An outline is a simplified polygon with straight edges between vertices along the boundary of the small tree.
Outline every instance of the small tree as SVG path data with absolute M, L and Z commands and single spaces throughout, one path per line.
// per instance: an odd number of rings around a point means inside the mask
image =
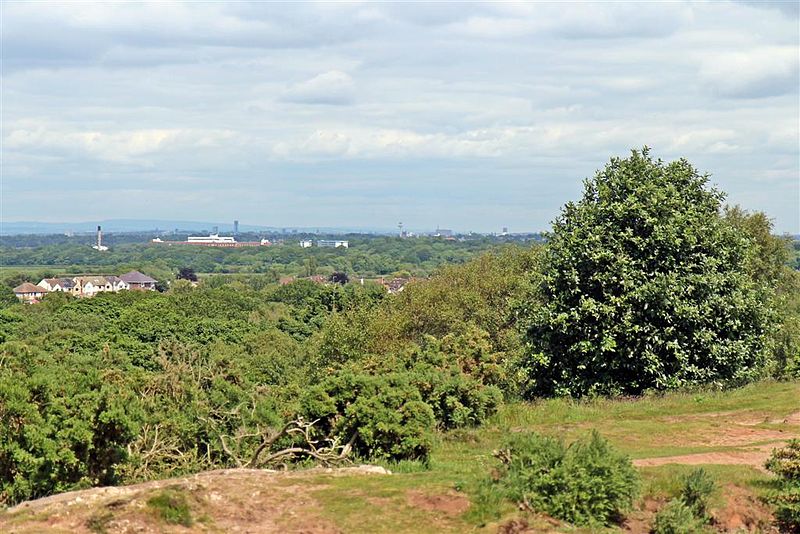
M 194 269 L 190 267 L 183 267 L 179 269 L 177 279 L 182 279 L 191 281 L 195 283 L 198 279 Z
M 333 283 L 337 283 L 343 285 L 347 284 L 349 282 L 349 278 L 347 274 L 343 272 L 334 272 L 329 276 L 329 281 Z
M 586 183 L 582 200 L 568 203 L 555 221 L 545 249 L 541 273 L 535 281 L 536 290 L 518 310 L 527 333 L 529 351 L 523 367 L 528 379 L 527 394 L 568 395 L 637 393 L 643 390 L 673 388 L 687 384 L 750 379 L 760 372 L 764 359 L 764 333 L 769 324 L 768 306 L 762 302 L 762 286 L 751 277 L 752 240 L 719 215 L 724 194 L 707 186 L 708 179 L 683 159 L 669 163 L 651 159 L 647 147 L 625 159 L 615 158 Z

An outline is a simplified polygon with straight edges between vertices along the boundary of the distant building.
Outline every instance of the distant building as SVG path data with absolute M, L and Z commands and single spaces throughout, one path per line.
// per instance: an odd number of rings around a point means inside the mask
M 155 291 L 157 280 L 154 279 L 137 271 L 131 271 L 120 276 L 119 278 L 128 285 L 130 290 L 148 290 Z
M 437 228 L 436 232 L 433 237 L 452 237 L 453 235 L 453 230 L 449 229 L 441 229 Z
M 112 283 L 102 276 L 80 276 L 74 278 L 75 286 L 75 292 L 85 297 L 91 297 L 100 292 L 110 292 L 115 290 Z
M 112 291 L 116 291 L 114 292 L 131 289 L 130 288 L 129 284 L 117 276 L 112 275 L 110 276 L 104 276 L 107 280 L 112 286 Z
M 311 240 L 301 240 L 299 243 L 301 248 L 309 248 L 313 246 L 313 241 Z
M 237 247 L 268 246 L 272 244 L 264 238 L 260 241 L 238 242 L 233 236 L 220 236 L 218 233 L 214 232 L 207 236 L 189 236 L 186 241 L 174 241 L 162 240 L 159 236 L 150 241 L 154 244 L 171 245 L 194 245 L 214 247 Z
M 320 248 L 349 248 L 349 242 L 345 240 L 318 240 L 316 245 Z
M 234 227 L 233 231 L 234 235 L 238 235 L 239 231 L 239 222 L 238 220 L 234 220 Z
M 191 244 L 232 244 L 236 243 L 235 238 L 230 236 L 220 236 L 216 233 L 213 233 L 208 236 L 189 236 L 186 241 Z
M 27 303 L 36 303 L 49 292 L 46 288 L 27 282 L 25 282 L 14 288 L 13 291 L 16 297 L 21 301 Z
M 40 287 L 44 288 L 51 292 L 61 292 L 65 291 L 65 282 L 69 280 L 71 282 L 71 279 L 51 278 L 45 278 L 40 281 L 37 285 Z M 74 284 L 74 283 L 70 283 L 70 290 Z
M 101 226 L 97 226 L 96 240 L 96 244 L 91 247 L 95 249 L 95 250 L 102 251 L 107 251 L 108 247 L 102 244 L 102 233 Z

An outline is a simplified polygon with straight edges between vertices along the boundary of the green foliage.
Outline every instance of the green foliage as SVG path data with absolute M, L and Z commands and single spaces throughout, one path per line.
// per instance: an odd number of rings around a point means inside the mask
M 703 519 L 707 518 L 709 503 L 710 498 L 717 489 L 715 480 L 704 468 L 696 468 L 683 478 L 680 495 L 680 499 L 692 512 L 697 517 Z
M 747 267 L 752 279 L 763 288 L 764 295 L 775 314 L 776 326 L 768 332 L 767 346 L 774 364 L 774 374 L 778 377 L 800 377 L 800 272 L 790 265 L 794 244 L 788 237 L 779 237 L 772 234 L 773 224 L 765 214 L 759 212 L 749 213 L 738 207 L 726 208 L 725 220 L 750 239 L 753 249 Z
M 691 507 L 682 500 L 678 499 L 674 499 L 668 503 L 656 514 L 652 531 L 653 534 L 698 534 L 707 530 L 703 520 L 697 517 Z
M 775 517 L 783 532 L 794 533 L 800 533 L 800 439 L 792 439 L 784 448 L 774 450 L 766 465 L 767 469 L 779 477 L 777 490 L 770 495 L 767 500 L 775 507 Z
M 647 148 L 624 159 L 613 158 L 594 178 L 586 181 L 582 200 L 568 203 L 554 223 L 545 251 L 541 273 L 534 280 L 534 290 L 518 307 L 530 348 L 522 367 L 528 381 L 526 395 L 575 395 L 637 393 L 650 389 L 665 389 L 715 381 L 744 382 L 760 375 L 765 365 L 764 334 L 772 324 L 762 285 L 751 277 L 753 242 L 719 216 L 723 194 L 707 186 L 708 177 L 700 174 L 684 159 L 667 164 L 651 158 Z
M 169 524 L 181 525 L 185 527 L 190 527 L 193 523 L 190 507 L 185 494 L 179 490 L 174 488 L 166 488 L 151 497 L 147 501 L 147 506 L 162 520 Z
M 800 484 L 800 439 L 794 439 L 789 441 L 786 447 L 774 450 L 770 458 L 766 464 L 767 469 L 788 482 Z
M 308 419 L 320 421 L 319 430 L 323 435 L 332 435 L 338 437 L 341 443 L 353 442 L 353 447 L 357 454 L 363 457 L 390 460 L 427 460 L 432 444 L 432 432 L 434 428 L 434 417 L 432 409 L 424 403 L 418 389 L 411 384 L 408 375 L 397 373 L 380 376 L 373 376 L 343 371 L 307 392 L 302 402 L 303 412 Z
M 628 457 L 618 452 L 594 430 L 590 435 L 565 446 L 563 442 L 554 438 L 531 433 L 520 433 L 509 438 L 505 447 L 496 454 L 502 463 L 497 474 L 497 485 L 508 498 L 530 508 L 579 525 L 606 525 L 621 519 L 623 513 L 630 508 L 639 490 L 639 477 Z
M 4 356 L 10 363 L 0 368 L 0 501 L 16 502 L 82 486 L 116 484 L 119 480 L 117 465 L 126 458 L 125 446 L 137 433 L 142 414 L 137 398 L 128 391 L 117 388 L 123 378 L 115 370 L 105 370 L 97 363 L 104 357 L 74 358 L 69 361 L 42 366 L 44 355 L 18 345 L 6 346 Z
M 0 309 L 14 305 L 19 302 L 11 287 L 4 285 L 0 286 Z

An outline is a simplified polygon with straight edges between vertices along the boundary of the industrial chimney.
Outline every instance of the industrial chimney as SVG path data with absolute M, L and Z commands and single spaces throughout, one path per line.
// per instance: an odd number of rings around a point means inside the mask
M 102 245 L 102 233 L 101 226 L 98 225 L 97 228 L 96 244 L 91 247 L 94 249 L 100 251 L 107 251 L 109 247 Z

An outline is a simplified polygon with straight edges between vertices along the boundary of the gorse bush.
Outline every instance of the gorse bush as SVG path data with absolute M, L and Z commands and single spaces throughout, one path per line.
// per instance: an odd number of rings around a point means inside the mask
M 319 421 L 319 431 L 324 435 L 337 436 L 343 444 L 352 441 L 354 450 L 360 457 L 394 460 L 418 459 L 427 460 L 432 444 L 432 435 L 435 425 L 433 410 L 423 401 L 418 389 L 411 384 L 408 374 L 396 374 L 379 376 L 342 372 L 313 388 L 302 399 L 302 409 L 306 418 Z
M 679 499 L 674 499 L 665 505 L 655 516 L 652 532 L 654 534 L 699 534 L 708 530 L 704 521 L 696 516 L 695 513 L 686 503 Z
M 606 525 L 619 520 L 631 506 L 640 488 L 638 475 L 629 458 L 618 452 L 594 430 L 590 435 L 580 439 L 567 446 L 558 439 L 533 433 L 522 433 L 510 437 L 504 448 L 495 454 L 502 462 L 496 474 L 497 489 L 508 498 L 529 508 L 580 525 Z
M 800 533 L 800 439 L 793 439 L 783 448 L 774 450 L 766 465 L 767 469 L 779 477 L 777 482 L 778 488 L 767 499 L 775 508 L 775 517 L 783 532 L 792 533 Z
M 680 495 L 680 499 L 685 505 L 689 507 L 696 517 L 703 519 L 707 517 L 710 498 L 716 490 L 716 483 L 709 473 L 702 468 L 692 470 L 688 475 L 683 477 Z

